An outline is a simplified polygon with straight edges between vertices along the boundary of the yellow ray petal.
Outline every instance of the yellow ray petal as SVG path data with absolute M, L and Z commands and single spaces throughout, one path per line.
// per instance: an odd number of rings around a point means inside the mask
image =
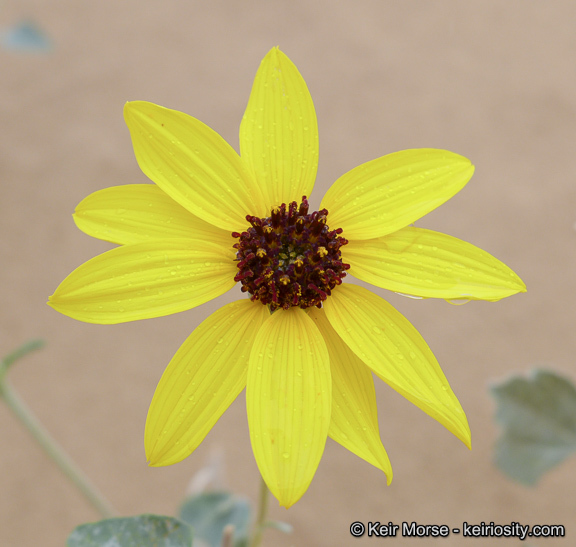
M 449 151 L 433 149 L 414 149 L 393 153 L 361 165 L 340 177 L 327 192 L 320 206 L 329 210 L 328 223 L 331 229 L 342 228 L 344 237 L 348 239 L 371 239 L 389 234 L 414 222 L 446 201 L 464 187 L 473 174 L 474 168 L 468 159 Z
M 323 310 L 314 307 L 309 309 L 308 314 L 315 322 L 325 341 L 329 352 L 332 383 L 332 409 L 330 427 L 327 435 L 358 456 L 386 473 L 388 485 L 392 479 L 392 468 L 387 454 L 380 440 L 374 384 L 370 370 L 350 349 L 332 328 Z
M 249 355 L 255 338 L 261 325 L 269 315 L 268 309 L 264 306 L 246 299 L 229 304 L 219 309 L 202 322 L 185 341 L 174 356 L 164 372 L 154 394 L 147 417 L 145 435 L 146 456 L 151 466 L 162 466 L 177 463 L 193 452 L 225 411 L 245 387 Z
M 335 289 L 330 297 L 323 303 L 327 318 L 334 329 L 355 354 L 382 379 L 402 395 L 444 426 L 466 444 L 470 448 L 470 431 L 466 417 L 457 398 L 452 391 L 436 359 L 426 343 L 410 322 L 382 298 L 359 286 L 344 284 Z
M 78 267 L 60 285 L 47 303 L 61 313 L 82 321 L 93 323 L 110 324 L 162 316 L 190 309 L 223 294 L 233 286 L 236 267 L 228 252 L 215 243 L 189 239 L 166 239 L 118 247 L 95 257 Z
M 473 299 L 494 301 L 526 290 L 524 283 L 511 269 L 488 253 L 471 244 L 445 234 L 415 227 L 407 227 L 381 238 L 366 240 L 350 240 L 348 245 L 342 248 L 343 260 L 351 266 L 349 273 L 362 280 L 377 286 L 393 291 L 416 296 L 449 299 Z
M 241 156 L 251 170 L 266 196 L 268 207 L 301 199 L 303 195 L 310 196 L 315 182 L 318 160 L 318 133 L 315 109 L 309 92 L 305 82 L 295 66 L 286 55 L 277 48 L 273 48 L 262 61 L 255 78 L 250 97 L 240 128 L 240 144 Z
M 230 233 L 204 221 L 191 213 L 175 201 L 154 184 L 131 184 L 102 189 L 91 194 L 79 203 L 74 214 L 74 219 L 78 228 L 93 237 L 120 244 L 139 243 L 161 238 L 191 238 L 215 242 L 233 251 L 232 246 L 235 242 Z
M 261 475 L 282 506 L 288 507 L 295 503 L 306 491 L 319 464 L 325 445 L 330 421 L 331 405 L 331 382 L 328 351 L 320 333 L 312 320 L 299 307 L 275 312 L 262 326 L 253 345 L 249 363 L 246 395 L 247 411 L 252 447 Z
M 136 158 L 143 172 L 174 200 L 200 218 L 219 228 L 230 231 L 240 231 L 247 223 L 244 217 L 248 214 L 263 216 L 267 212 L 260 191 L 235 152 L 220 135 L 198 120 L 183 113 L 142 101 L 126 103 L 124 110 L 124 117 L 130 131 Z

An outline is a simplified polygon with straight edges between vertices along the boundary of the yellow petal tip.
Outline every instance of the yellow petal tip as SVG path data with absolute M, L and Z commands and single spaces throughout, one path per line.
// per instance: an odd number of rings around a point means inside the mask
M 458 437 L 464 444 L 469 450 L 472 450 L 471 441 L 471 434 L 469 430 L 466 435 L 458 435 Z
M 123 109 L 123 113 L 126 124 L 130 127 L 129 121 L 134 119 L 138 112 L 140 105 L 148 104 L 161 109 L 163 108 L 146 101 L 135 100 L 137 101 L 127 101 L 124 105 Z
M 146 459 L 148 467 L 162 467 L 170 465 L 177 463 L 186 457 L 186 454 L 184 457 L 170 458 L 168 453 L 165 451 L 158 451 L 153 449 L 149 449 L 145 448 Z

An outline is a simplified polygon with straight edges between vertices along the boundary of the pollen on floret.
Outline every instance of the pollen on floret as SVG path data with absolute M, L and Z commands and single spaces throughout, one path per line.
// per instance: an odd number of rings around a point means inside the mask
M 341 235 L 343 229 L 330 230 L 327 224 L 328 211 L 324 209 L 308 214 L 309 204 L 304 195 L 301 204 L 294 202 L 273 206 L 269 217 L 245 216 L 251 227 L 241 233 L 235 232 L 231 235 L 240 240 L 233 246 L 237 250 L 236 257 L 238 272 L 234 279 L 242 284 L 241 291 L 251 293 L 251 301 L 259 301 L 273 311 L 279 308 L 288 309 L 294 305 L 304 309 L 313 306 L 321 307 L 323 302 L 331 293 L 335 286 L 340 284 L 350 266 L 342 261 L 340 248 L 349 242 Z

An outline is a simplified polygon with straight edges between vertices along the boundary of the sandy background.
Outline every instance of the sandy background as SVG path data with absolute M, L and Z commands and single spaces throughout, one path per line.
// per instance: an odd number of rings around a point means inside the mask
M 213 310 L 238 297 L 238 288 L 215 301 L 175 316 L 115 326 L 87 325 L 57 314 L 44 303 L 62 279 L 79 264 L 110 247 L 77 231 L 70 216 L 76 204 L 89 193 L 108 186 L 146 181 L 136 163 L 121 112 L 126 100 L 143 99 L 190 113 L 210 125 L 237 148 L 238 127 L 259 61 L 272 46 L 279 45 L 300 68 L 316 103 L 320 132 L 320 166 L 312 206 L 339 175 L 363 162 L 402 148 L 443 147 L 471 158 L 478 170 L 463 192 L 417 224 L 468 240 L 502 259 L 522 276 L 530 292 L 499 302 L 452 306 L 442 301 L 414 301 L 378 290 L 416 325 L 434 351 L 468 415 L 474 437 L 471 453 L 442 427 L 383 384 L 377 383 L 381 435 L 394 466 L 395 481 L 387 488 L 383 474 L 329 440 L 315 479 L 303 499 L 287 512 L 272 502 L 271 515 L 295 526 L 291 537 L 272 530 L 265 537 L 267 546 L 365 545 L 370 539 L 354 540 L 348 533 L 350 522 L 371 520 L 461 525 L 463 521 L 530 524 L 561 523 L 576 535 L 576 459 L 564 463 L 531 489 L 508 481 L 491 463 L 493 445 L 499 434 L 488 384 L 539 365 L 551 366 L 576 380 L 574 323 L 576 254 L 574 145 L 576 141 L 576 7 L 573 1 L 356 1 L 202 2 L 33 0 L 1 3 L 0 24 L 7 25 L 25 16 L 33 17 L 55 43 L 51 53 L 34 55 L 0 51 L 0 349 L 4 354 L 31 337 L 44 337 L 48 347 L 24 360 L 10 372 L 11 383 L 123 516 L 148 512 L 174 514 L 193 474 L 204 465 L 212 450 L 224 450 L 230 488 L 256 501 L 259 475 L 250 449 L 243 394 L 227 412 L 194 455 L 172 468 L 147 468 L 143 448 L 143 427 L 150 398 L 166 363 L 194 327 Z M 75 525 L 99 518 L 0 403 L 0 546 L 61 546 Z M 453 535 L 428 542 L 444 546 L 522 544 L 515 540 L 467 540 Z M 397 538 L 387 545 L 423 545 L 423 540 Z M 531 541 L 532 546 L 570 544 L 568 539 Z

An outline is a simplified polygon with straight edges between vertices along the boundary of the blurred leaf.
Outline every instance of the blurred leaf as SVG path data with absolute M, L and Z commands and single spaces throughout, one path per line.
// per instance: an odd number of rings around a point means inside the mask
M 211 547 L 220 547 L 222 534 L 225 527 L 230 524 L 234 526 L 234 547 L 242 547 L 247 546 L 250 520 L 250 505 L 248 501 L 228 492 L 222 491 L 218 492 L 207 492 L 192 496 L 185 500 L 180 510 L 179 518 L 193 527 L 195 534 L 195 546 L 198 539 Z
M 47 51 L 51 49 L 51 42 L 43 31 L 32 21 L 23 21 L 3 31 L 0 35 L 0 44 L 7 49 L 31 52 Z
M 189 526 L 175 518 L 155 515 L 140 515 L 135 517 L 106 519 L 98 522 L 80 525 L 70 535 L 67 542 L 67 547 L 192 547 L 192 531 Z
M 497 403 L 496 418 L 504 427 L 503 434 L 496 444 L 495 451 L 495 461 L 498 467 L 511 478 L 528 485 L 534 485 L 544 473 L 576 452 L 576 389 L 570 381 L 552 372 L 537 371 L 529 378 L 515 377 L 491 389 Z

